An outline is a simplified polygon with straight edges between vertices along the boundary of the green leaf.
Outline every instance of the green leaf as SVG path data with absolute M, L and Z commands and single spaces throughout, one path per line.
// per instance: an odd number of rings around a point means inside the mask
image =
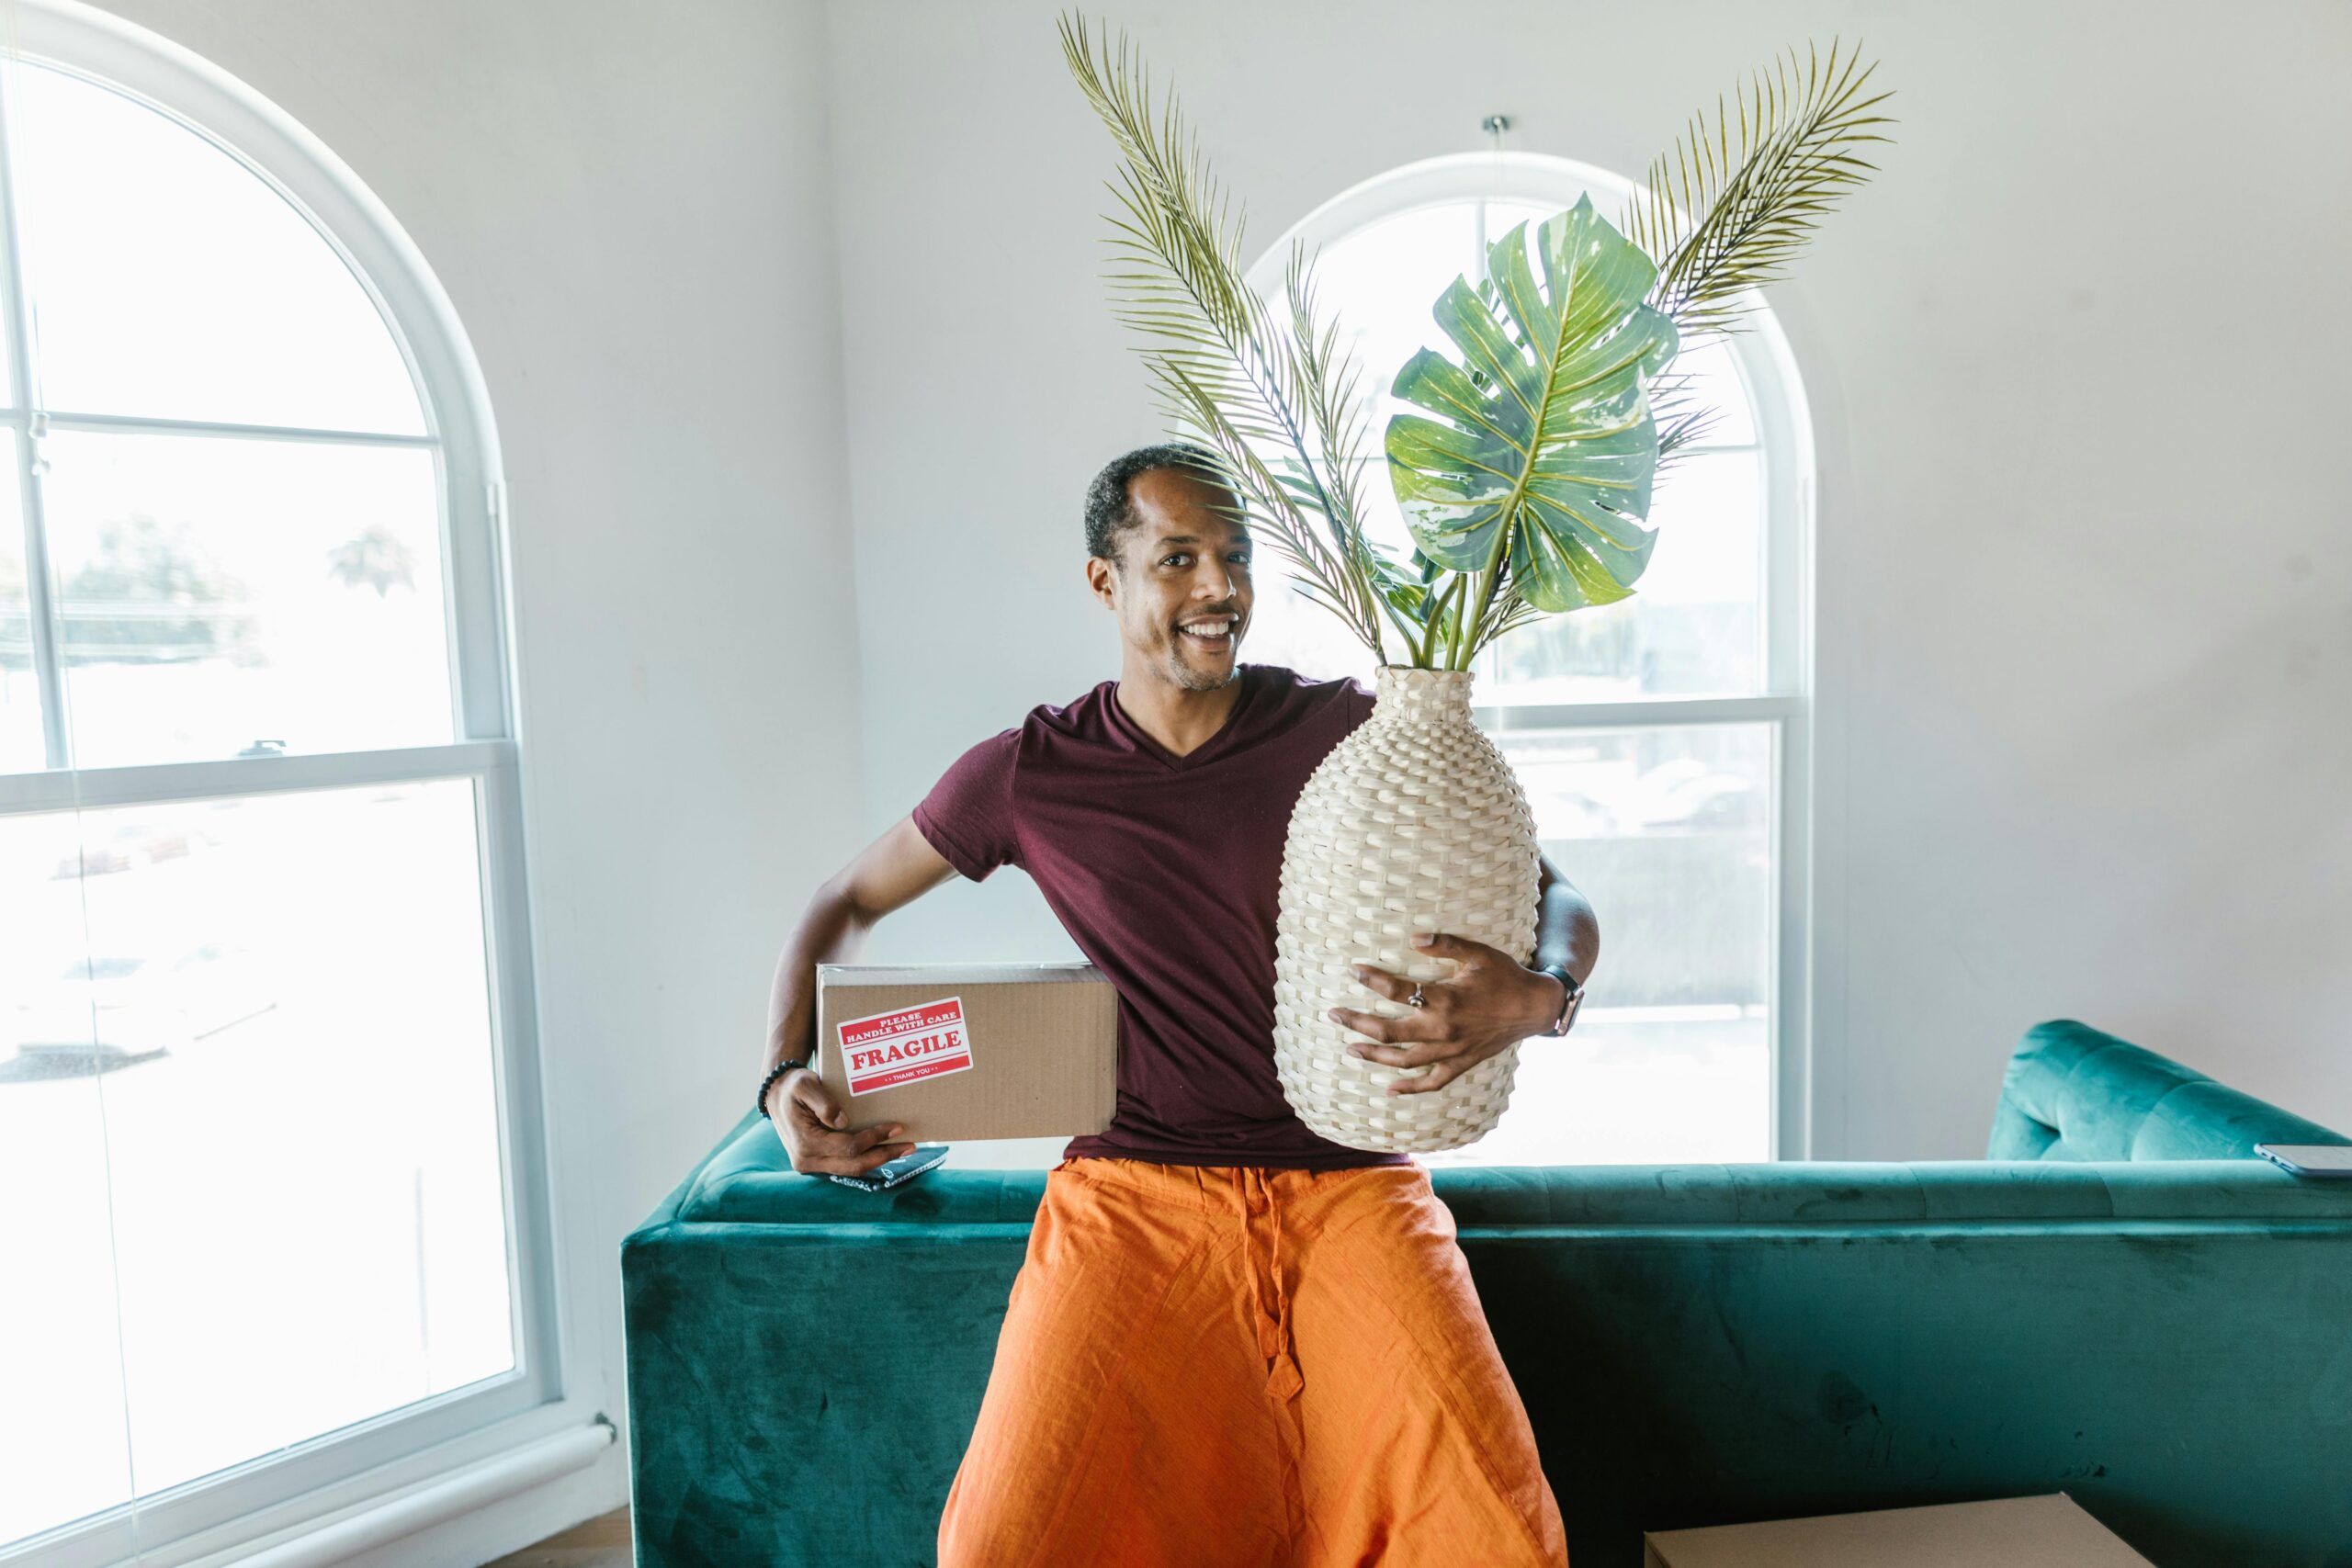
M 1402 568 L 1376 546 L 1366 542 L 1365 560 L 1375 587 L 1385 600 L 1418 629 L 1424 623 L 1424 606 L 1431 596 L 1430 579 Z
M 1422 348 L 1398 372 L 1392 393 L 1437 417 L 1397 413 L 1385 432 L 1392 486 L 1419 550 L 1442 566 L 1464 572 L 1488 570 L 1507 535 L 1511 584 L 1536 609 L 1558 612 L 1624 598 L 1646 566 L 1656 535 L 1640 523 L 1647 514 L 1659 441 L 1644 385 L 1668 367 L 1679 346 L 1672 321 L 1643 302 L 1657 277 L 1652 262 L 1593 210 L 1589 197 L 1544 221 L 1534 236 L 1541 279 L 1531 265 L 1525 222 L 1490 247 L 1487 277 L 1476 289 L 1458 276 L 1437 299 L 1432 314 L 1460 354 L 1460 363 Z

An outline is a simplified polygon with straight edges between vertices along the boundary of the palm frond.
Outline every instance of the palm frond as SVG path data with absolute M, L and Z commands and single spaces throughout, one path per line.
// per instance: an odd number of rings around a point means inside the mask
M 1876 169 L 1849 150 L 1861 143 L 1889 140 L 1865 128 L 1894 121 L 1867 112 L 1892 94 L 1855 100 L 1876 63 L 1855 74 L 1853 55 L 1840 68 L 1835 39 L 1826 66 L 1810 45 L 1804 66 L 1775 58 L 1771 73 L 1754 73 L 1746 96 L 1734 89 L 1737 130 L 1719 95 L 1712 130 L 1702 109 L 1688 126 L 1689 137 L 1652 162 L 1642 188 L 1628 198 L 1620 228 L 1658 263 L 1659 272 L 1650 302 L 1668 316 L 1685 338 L 1734 330 L 1751 307 L 1754 290 L 1778 279 L 1838 198 Z
M 1114 314 L 1148 340 L 1144 355 L 1169 412 L 1205 437 L 1254 522 L 1268 525 L 1276 551 L 1291 560 L 1377 659 L 1382 657 L 1380 615 L 1385 604 L 1372 584 L 1348 469 L 1318 470 L 1316 453 L 1345 449 L 1321 423 L 1349 382 L 1346 365 L 1334 363 L 1295 298 L 1292 338 L 1274 332 L 1262 302 L 1243 278 L 1240 263 L 1243 220 L 1230 210 L 1171 95 L 1155 116 L 1148 82 L 1125 34 L 1098 52 L 1081 17 L 1058 21 L 1068 66 L 1125 159 L 1115 193 L 1126 215 L 1113 220 Z M 1258 446 L 1283 451 L 1282 474 L 1269 466 Z M 1313 523 L 1318 519 L 1332 539 L 1327 547 Z
M 1319 434 L 1326 482 L 1310 506 L 1320 505 L 1336 547 L 1353 562 L 1353 579 L 1366 584 L 1373 601 L 1396 626 L 1409 651 L 1421 640 L 1422 629 L 1385 590 L 1395 569 L 1383 561 L 1363 529 L 1363 506 L 1357 487 L 1370 416 L 1360 397 L 1363 372 L 1340 335 L 1340 323 L 1335 314 L 1319 330 L 1313 282 L 1313 260 L 1303 241 L 1294 240 L 1285 271 L 1285 292 L 1310 423 Z M 1385 652 L 1375 646 L 1375 658 L 1385 660 Z
M 1500 615 L 1490 616 L 1488 626 L 1476 638 L 1471 654 L 1473 659 L 1489 644 L 1521 626 L 1545 617 L 1546 614 L 1512 593 Z
M 1330 479 L 1326 499 L 1335 543 L 1343 548 L 1359 548 L 1363 544 L 1355 479 L 1363 434 L 1363 420 L 1355 398 L 1361 383 L 1360 370 L 1340 344 L 1336 317 L 1317 335 L 1311 261 L 1302 241 L 1294 241 L 1285 273 L 1285 293 L 1307 415 L 1319 438 L 1323 461 Z
M 1220 476 L 1241 503 L 1238 511 L 1216 504 L 1213 509 L 1245 525 L 1271 517 L 1276 525 L 1256 536 L 1290 564 L 1300 587 L 1313 601 L 1333 610 L 1353 629 L 1361 625 L 1370 632 L 1377 654 L 1377 625 L 1358 615 L 1342 563 L 1323 547 L 1313 528 L 1306 526 L 1283 477 L 1269 468 L 1258 446 L 1238 428 L 1225 405 L 1172 361 L 1147 355 L 1164 415 L 1182 433 L 1216 456 Z
M 1722 411 L 1702 401 L 1696 389 L 1696 377 L 1690 372 L 1672 369 L 1650 381 L 1645 390 L 1659 435 L 1656 478 L 1663 479 L 1687 454 L 1681 449 L 1711 434 L 1721 420 Z

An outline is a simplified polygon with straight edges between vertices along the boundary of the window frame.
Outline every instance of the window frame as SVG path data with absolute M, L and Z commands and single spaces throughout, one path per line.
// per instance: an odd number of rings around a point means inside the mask
M 431 780 L 471 782 L 515 1364 L 507 1372 L 424 1399 L 0 1547 L 0 1563 L 96 1564 L 127 1559 L 178 1562 L 367 1505 L 386 1494 L 537 1445 L 537 1480 L 591 1461 L 614 1436 L 608 1420 L 566 1395 L 567 1370 L 545 1132 L 525 840 L 525 761 L 514 700 L 513 610 L 504 566 L 505 486 L 486 386 L 468 337 L 431 268 L 395 219 L 331 150 L 274 104 L 211 62 L 143 28 L 64 0 L 19 0 L 9 58 L 77 75 L 165 115 L 238 161 L 306 217 L 372 299 L 410 369 L 425 421 L 422 437 L 132 417 L 29 405 L 31 360 L 5 118 L 0 115 L 0 307 L 12 312 L 0 424 L 16 431 L 37 679 L 42 694 L 45 769 L 0 775 L 0 816 Z M 455 737 L 447 745 L 72 769 L 48 580 L 39 444 L 47 432 L 71 429 L 422 447 L 435 452 Z M 601 1431 L 593 1444 L 557 1438 L 583 1424 Z
M 1795 355 L 1777 318 L 1752 290 L 1746 326 L 1722 341 L 1747 395 L 1756 427 L 1753 443 L 1693 443 L 1688 452 L 1754 450 L 1761 470 L 1764 558 L 1760 604 L 1762 672 L 1758 694 L 1734 697 L 1661 697 L 1611 703 L 1534 705 L 1473 701 L 1475 719 L 1499 740 L 1515 734 L 1762 723 L 1772 734 L 1771 950 L 1768 959 L 1769 1146 L 1772 1160 L 1812 1158 L 1815 1133 L 1811 916 L 1813 874 L 1815 446 L 1811 416 Z M 1565 210 L 1587 190 L 1612 225 L 1636 183 L 1600 167 L 1564 157 L 1498 149 L 1439 156 L 1398 166 L 1352 186 L 1314 209 L 1258 254 L 1244 274 L 1253 288 L 1278 300 L 1291 244 L 1304 240 L 1310 254 L 1375 221 L 1423 208 L 1476 201 L 1524 202 Z

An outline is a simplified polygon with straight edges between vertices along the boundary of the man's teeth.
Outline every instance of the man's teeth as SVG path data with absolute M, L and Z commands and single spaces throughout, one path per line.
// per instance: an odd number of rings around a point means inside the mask
M 1180 629 L 1193 636 L 1212 640 L 1221 638 L 1228 633 L 1234 623 L 1229 620 L 1184 624 Z

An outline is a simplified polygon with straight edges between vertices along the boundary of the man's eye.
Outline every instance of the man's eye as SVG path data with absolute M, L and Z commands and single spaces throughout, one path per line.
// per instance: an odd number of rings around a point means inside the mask
M 1184 558 L 1180 555 L 1172 555 L 1164 558 L 1160 564 L 1164 566 Z

